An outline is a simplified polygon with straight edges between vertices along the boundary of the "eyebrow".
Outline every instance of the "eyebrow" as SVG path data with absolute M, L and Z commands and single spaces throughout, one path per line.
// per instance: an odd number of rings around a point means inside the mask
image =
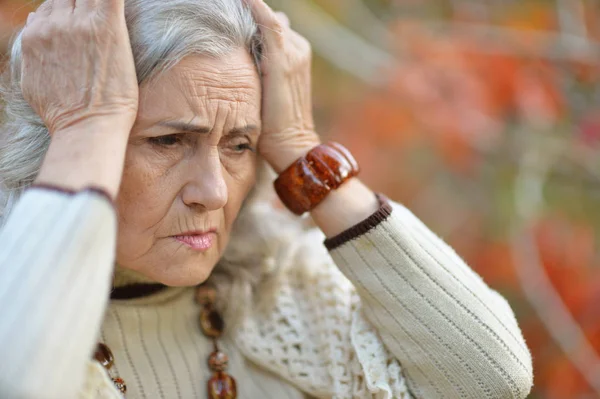
M 211 132 L 211 128 L 206 126 L 198 125 L 184 122 L 176 121 L 163 121 L 158 123 L 159 127 L 160 126 L 166 127 L 179 132 L 186 133 L 193 133 L 206 134 Z M 237 136 L 259 131 L 258 126 L 251 124 L 244 126 L 240 127 L 236 127 L 230 130 L 226 135 L 229 136 Z

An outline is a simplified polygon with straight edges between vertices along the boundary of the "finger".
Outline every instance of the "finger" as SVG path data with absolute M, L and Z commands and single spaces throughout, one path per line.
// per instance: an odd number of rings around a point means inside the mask
M 84 11 L 84 12 L 92 10 L 96 8 L 97 6 L 97 1 L 95 0 L 76 0 L 75 3 L 75 10 L 78 11 Z
M 284 26 L 289 28 L 290 26 L 290 21 L 288 17 L 285 13 L 281 12 L 275 12 L 275 14 L 281 24 L 285 25 Z
M 99 10 L 103 10 L 108 12 L 123 11 L 125 8 L 125 0 L 97 0 L 96 2 L 96 6 L 97 6 Z
M 303 36 L 297 32 L 293 30 L 290 29 L 289 39 L 290 41 L 294 46 L 294 47 L 304 53 L 311 53 L 311 46 L 309 41 Z
M 55 0 L 46 0 L 45 2 L 40 5 L 36 11 L 36 16 L 42 17 L 46 17 L 50 15 L 52 11 L 53 5 L 53 1 Z
M 245 0 L 245 2 L 249 7 L 257 23 L 264 25 L 268 25 L 273 23 L 277 19 L 273 10 L 262 0 Z
M 96 7 L 98 11 L 102 12 L 106 15 L 124 15 L 124 0 L 96 0 Z
M 284 26 L 275 13 L 263 0 L 245 0 L 249 6 L 256 22 L 260 26 L 263 36 L 267 42 L 273 39 L 280 39 Z
M 30 12 L 28 16 L 26 21 L 25 26 L 27 26 L 31 24 L 35 18 L 36 14 L 35 12 Z
M 75 0 L 54 0 L 52 11 L 53 13 L 57 11 L 61 12 L 68 11 L 73 11 L 73 10 L 75 6 Z

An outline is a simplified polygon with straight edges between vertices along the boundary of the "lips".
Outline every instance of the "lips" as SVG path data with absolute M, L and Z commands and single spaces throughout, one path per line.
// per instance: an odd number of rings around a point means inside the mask
M 212 247 L 214 243 L 216 234 L 213 232 L 209 232 L 205 233 L 194 233 L 174 236 L 175 239 L 185 245 L 194 250 L 199 251 L 205 251 Z

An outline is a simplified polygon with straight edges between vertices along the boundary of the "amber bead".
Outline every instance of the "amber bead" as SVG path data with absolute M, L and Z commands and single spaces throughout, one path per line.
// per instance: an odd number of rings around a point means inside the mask
M 220 372 L 216 372 L 207 383 L 208 393 L 208 399 L 237 399 L 237 389 L 235 379 L 226 373 Z
M 217 293 L 215 288 L 209 285 L 202 285 L 197 287 L 196 292 L 196 297 L 195 295 L 196 302 L 202 305 L 211 305 L 215 303 L 216 299 Z
M 317 146 L 296 161 L 281 173 L 274 183 L 274 188 L 284 205 L 292 212 L 299 215 L 311 210 L 324 200 L 331 190 L 335 190 L 348 179 L 358 174 L 360 169 L 356 161 L 347 149 L 337 143 L 333 142 Z
M 123 379 L 116 377 L 118 378 L 113 378 L 113 382 L 118 390 L 122 393 L 125 394 L 127 390 L 126 384 L 125 383 Z
M 219 313 L 215 310 L 209 306 L 203 308 L 200 313 L 199 320 L 200 327 L 205 335 L 212 338 L 217 338 L 221 336 L 224 330 L 224 322 L 222 318 Z
M 228 367 L 228 356 L 223 352 L 217 350 L 211 353 L 208 359 L 208 365 L 212 371 L 217 372 L 226 371 Z
M 107 370 L 111 368 L 114 363 L 114 358 L 112 353 L 108 346 L 102 343 L 98 343 L 95 351 L 94 358 Z

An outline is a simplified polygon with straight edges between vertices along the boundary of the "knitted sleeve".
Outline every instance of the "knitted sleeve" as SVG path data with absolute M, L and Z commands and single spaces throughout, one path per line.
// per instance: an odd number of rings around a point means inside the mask
M 489 288 L 454 252 L 419 221 L 410 211 L 398 204 L 384 205 L 374 216 L 327 242 L 329 255 L 319 242 L 322 236 L 314 232 L 301 239 L 293 253 L 282 260 L 291 264 L 281 278 L 271 308 L 248 317 L 237 336 L 237 344 L 250 359 L 286 379 L 310 394 L 320 398 L 467 398 L 474 399 L 497 398 L 525 398 L 533 385 L 531 357 L 509 305 L 499 294 Z
M 88 376 L 87 365 L 96 341 L 111 284 L 116 236 L 116 217 L 112 205 L 104 196 L 92 190 L 72 194 L 49 189 L 31 188 L 24 193 L 0 232 L 0 314 L 2 318 L 0 325 L 0 398 L 72 398 L 79 396 Z
M 399 360 L 410 391 L 417 398 L 445 397 L 450 398 L 526 398 L 533 384 L 532 359 L 510 307 L 503 297 L 489 288 L 479 276 L 463 262 L 452 249 L 436 236 L 406 208 L 396 203 L 390 203 L 357 228 L 365 231 L 353 239 L 328 241 L 332 256 L 339 268 L 350 280 L 360 295 L 363 315 L 374 326 L 386 347 Z

